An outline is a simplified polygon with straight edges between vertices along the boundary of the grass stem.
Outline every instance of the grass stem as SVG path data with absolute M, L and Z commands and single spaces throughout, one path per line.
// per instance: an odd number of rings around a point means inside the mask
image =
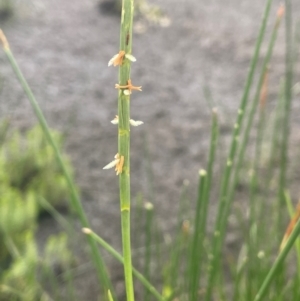
M 230 180 L 232 171 L 237 148 L 238 148 L 240 131 L 245 116 L 248 98 L 254 75 L 255 67 L 256 67 L 266 27 L 267 21 L 269 16 L 272 0 L 268 0 L 265 9 L 261 26 L 255 48 L 254 54 L 251 61 L 246 83 L 238 112 L 237 119 L 233 129 L 232 140 L 222 180 L 220 196 L 220 200 L 212 245 L 212 251 L 209 268 L 210 270 L 205 300 L 210 301 L 212 298 L 212 294 L 218 269 L 220 264 L 222 246 L 224 239 L 229 211 L 232 200 L 228 196 L 228 188 L 230 184 Z
M 124 261 L 125 286 L 126 288 L 127 301 L 134 301 L 134 290 L 132 274 L 131 242 L 130 235 L 130 164 L 130 97 L 129 93 L 125 93 L 125 90 L 119 88 L 118 101 L 118 114 L 119 118 L 118 129 L 118 153 L 120 158 L 124 157 L 124 163 L 121 171 L 119 175 L 120 203 L 121 217 L 122 240 Z M 125 86 L 131 83 L 130 77 L 131 65 L 130 59 L 126 59 L 126 55 L 131 55 L 132 49 L 132 29 L 134 9 L 134 0 L 122 0 L 120 38 L 120 51 L 125 51 L 125 60 L 120 64 L 119 71 L 119 86 Z
M 53 149 L 58 163 L 63 173 L 70 191 L 71 197 L 71 204 L 73 208 L 77 214 L 83 227 L 89 227 L 89 223 L 84 211 L 76 188 L 73 180 L 66 167 L 63 162 L 62 156 L 59 149 L 51 135 L 49 127 L 46 120 L 32 91 L 20 69 L 15 59 L 13 54 L 10 49 L 9 45 L 2 31 L 0 29 L 0 39 L 2 42 L 4 51 L 25 93 L 29 100 L 45 136 L 48 142 Z M 103 260 L 100 253 L 94 240 L 87 236 L 88 243 L 90 247 L 92 259 L 97 272 L 98 277 L 105 293 L 108 289 L 112 290 L 112 286 L 110 281 L 108 277 L 107 271 Z

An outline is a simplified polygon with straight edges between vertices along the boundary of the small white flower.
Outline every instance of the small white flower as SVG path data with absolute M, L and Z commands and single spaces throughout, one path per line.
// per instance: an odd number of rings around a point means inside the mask
M 129 121 L 132 126 L 138 126 L 143 124 L 145 122 L 140 121 L 136 121 L 132 119 L 129 120 L 131 121 Z
M 111 123 L 115 125 L 119 123 L 119 119 L 117 115 L 116 115 L 114 119 L 110 121 L 112 122 Z
M 125 54 L 125 57 L 129 60 L 133 62 L 136 62 L 136 59 L 133 55 L 129 54 Z

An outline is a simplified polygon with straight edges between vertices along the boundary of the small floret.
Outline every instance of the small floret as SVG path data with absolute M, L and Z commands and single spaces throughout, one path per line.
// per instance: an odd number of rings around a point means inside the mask
M 141 121 L 138 120 L 136 121 L 132 119 L 129 120 L 129 121 L 131 125 L 136 127 L 137 126 L 141 125 L 145 122 Z
M 108 63 L 108 66 L 112 66 L 111 65 L 115 66 L 122 65 L 125 54 L 125 51 L 121 50 L 120 52 L 112 57 Z

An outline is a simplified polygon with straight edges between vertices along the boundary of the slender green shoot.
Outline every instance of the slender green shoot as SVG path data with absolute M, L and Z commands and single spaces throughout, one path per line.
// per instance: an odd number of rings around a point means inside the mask
M 125 263 L 125 259 L 118 252 L 99 236 L 92 231 L 91 229 L 87 228 L 83 228 L 83 232 L 89 236 L 90 236 L 98 243 L 116 259 L 121 263 L 123 264 Z M 150 282 L 140 273 L 134 268 L 132 268 L 133 274 L 155 298 L 159 301 L 165 301 L 165 300 Z
M 214 108 L 212 111 L 211 137 L 210 141 L 209 156 L 207 166 L 207 179 L 203 200 L 203 210 L 202 208 L 200 219 L 201 223 L 200 230 L 202 234 L 200 235 L 204 237 L 205 237 L 206 232 L 206 228 L 208 213 L 208 208 L 210 196 L 211 188 L 215 158 L 216 150 L 218 142 L 219 133 L 218 122 L 218 114 L 216 109 Z
M 268 73 L 268 66 L 270 62 L 275 44 L 280 23 L 283 16 L 283 7 L 281 6 L 277 12 L 277 16 L 274 27 L 272 31 L 271 39 L 270 39 L 266 55 L 262 65 L 260 76 L 255 94 L 250 111 L 248 116 L 244 134 L 243 135 L 241 145 L 239 150 L 235 173 L 232 187 L 230 193 L 230 198 L 233 198 L 234 191 L 236 187 L 244 157 L 251 129 L 252 129 L 253 121 L 260 97 L 260 94 L 265 81 L 266 77 Z M 258 129 L 258 135 L 259 135 L 258 139 L 262 134 Z M 262 115 L 260 120 L 263 121 Z M 264 113 L 264 110 L 259 111 Z M 259 127 L 263 127 L 260 124 Z
M 89 236 L 98 243 L 116 259 L 121 263 L 123 264 L 124 260 L 122 256 L 111 246 L 100 237 L 91 230 L 88 228 L 83 228 L 83 232 Z M 46 210 L 52 215 L 54 216 L 57 221 L 63 228 L 67 229 L 71 228 L 70 222 L 53 207 L 49 202 L 44 199 L 42 199 L 42 204 L 45 209 Z M 141 282 L 148 290 L 153 296 L 155 296 L 158 301 L 164 301 L 164 299 L 148 280 L 140 273 L 134 268 L 133 269 L 133 273 Z
M 258 58 L 266 27 L 267 21 L 269 16 L 272 0 L 267 0 L 266 6 L 258 38 L 256 44 L 254 54 L 252 58 L 248 75 L 236 121 L 234 126 L 231 145 L 224 172 L 221 187 L 219 208 L 217 216 L 212 245 L 212 253 L 210 257 L 210 270 L 205 300 L 208 301 L 212 299 L 212 294 L 214 287 L 218 269 L 220 263 L 222 246 L 226 230 L 227 221 L 232 200 L 228 195 L 228 190 L 235 157 L 239 142 L 240 137 L 239 137 L 246 110 L 248 98 L 254 75 L 255 68 L 257 64 Z
M 284 115 L 282 133 L 283 133 L 283 137 L 281 149 L 280 167 L 279 188 L 279 201 L 282 209 L 284 204 L 284 193 L 286 188 L 286 184 L 287 162 L 288 156 L 287 152 L 289 140 L 290 126 L 289 122 L 290 120 L 290 112 L 292 100 L 293 69 L 293 57 L 292 26 L 292 4 L 290 0 L 285 0 L 285 7 L 286 11 L 285 18 L 285 32 L 286 44 L 285 69 L 285 98 Z
M 111 60 L 114 60 L 114 65 L 119 65 L 119 83 L 115 86 L 119 89 L 118 98 L 118 153 L 117 157 L 119 161 L 117 168 L 117 174 L 119 174 L 120 205 L 121 215 L 122 244 L 123 248 L 125 282 L 127 301 L 134 301 L 134 290 L 132 274 L 131 242 L 130 235 L 130 208 L 131 204 L 130 187 L 130 95 L 132 90 L 141 90 L 141 87 L 134 87 L 131 83 L 130 75 L 131 67 L 131 61 L 135 60 L 131 54 L 132 50 L 132 31 L 134 8 L 134 0 L 122 0 L 120 38 L 120 50 L 118 55 Z
M 207 180 L 207 172 L 203 169 L 199 171 L 200 178 L 199 179 L 199 185 L 198 196 L 195 215 L 194 226 L 194 230 L 193 237 L 191 243 L 191 253 L 189 259 L 189 301 L 195 301 L 199 299 L 198 293 L 201 269 L 200 263 L 202 262 L 201 258 L 203 255 L 203 248 L 204 234 L 201 230 L 202 221 L 201 218 L 201 213 L 203 209 L 203 203 L 205 202 L 204 197 L 206 196 Z
M 145 204 L 146 214 L 145 237 L 145 258 L 144 275 L 147 279 L 151 280 L 151 270 L 152 248 L 152 238 L 153 218 L 153 207 L 152 203 L 148 202 Z M 149 290 L 145 289 L 143 301 L 149 301 Z
M 15 59 L 13 54 L 10 49 L 9 45 L 3 33 L 0 28 L 0 41 L 2 42 L 4 51 L 25 93 L 29 100 L 46 138 L 48 142 L 53 149 L 58 163 L 66 179 L 68 186 L 70 190 L 71 198 L 71 204 L 74 209 L 79 217 L 82 227 L 89 227 L 89 223 L 84 211 L 77 191 L 73 180 L 62 160 L 62 156 L 54 140 L 51 135 L 47 122 L 36 100 L 32 91 L 20 69 Z M 100 253 L 93 239 L 87 236 L 88 243 L 90 247 L 92 259 L 98 275 L 99 281 L 102 285 L 105 290 L 112 289 L 111 283 L 107 273 L 105 265 Z
M 286 190 L 285 193 L 285 199 L 287 207 L 291 221 L 296 215 L 298 218 L 300 207 L 300 203 L 298 204 L 297 209 L 294 208 L 292 202 L 290 195 Z M 296 241 L 295 245 L 297 260 L 297 267 L 298 279 L 300 279 L 300 237 L 298 237 Z
M 300 233 L 300 219 L 299 219 L 294 228 L 285 246 L 279 254 L 276 259 L 269 272 L 265 278 L 259 290 L 254 299 L 254 301 L 261 301 L 265 295 L 268 289 L 278 270 L 282 265 L 282 264 L 289 253 Z

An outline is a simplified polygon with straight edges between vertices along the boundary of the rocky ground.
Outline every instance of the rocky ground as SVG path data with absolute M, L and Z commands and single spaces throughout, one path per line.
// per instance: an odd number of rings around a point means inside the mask
M 221 132 L 225 142 L 230 135 L 234 116 L 237 110 L 264 7 L 261 0 L 202 1 L 192 0 L 148 0 L 159 7 L 165 16 L 157 25 L 140 16 L 136 20 L 134 28 L 133 53 L 137 60 L 132 69 L 132 80 L 134 84 L 143 86 L 143 92 L 132 94 L 131 118 L 144 121 L 144 125 L 132 130 L 131 147 L 132 197 L 142 193 L 146 199 L 153 201 L 158 221 L 165 233 L 172 231 L 176 220 L 176 211 L 183 180 L 189 180 L 191 201 L 196 194 L 198 170 L 206 165 L 210 125 L 210 106 L 217 106 L 220 118 Z M 113 170 L 105 171 L 101 168 L 112 160 L 117 150 L 117 130 L 110 122 L 116 114 L 117 96 L 114 85 L 117 81 L 117 68 L 107 67 L 108 60 L 118 52 L 119 34 L 119 17 L 95 0 L 58 0 L 44 1 L 32 0 L 25 3 L 17 2 L 14 16 L 1 24 L 9 40 L 12 49 L 45 114 L 50 126 L 66 134 L 66 150 L 74 163 L 77 182 L 81 190 L 83 202 L 93 229 L 120 250 L 118 182 Z M 1 70 L 0 117 L 9 116 L 13 125 L 25 129 L 36 122 L 28 102 L 2 52 L 0 58 Z M 269 93 L 270 109 L 276 101 L 280 79 L 284 74 L 284 31 L 281 27 L 271 64 Z M 93 279 L 91 266 L 78 273 L 78 286 L 82 300 L 96 300 L 97 286 Z M 299 143 L 299 101 L 294 101 L 292 120 L 292 145 Z M 38 235 L 42 241 L 47 234 L 57 231 L 57 227 L 52 220 L 45 220 Z M 110 266 L 118 271 L 113 273 L 114 280 L 121 283 L 121 270 L 107 257 Z M 268 27 L 268 37 L 272 28 L 279 1 L 275 1 Z M 153 174 L 153 197 L 148 173 L 149 155 Z M 295 68 L 296 73 L 295 82 L 300 81 L 299 63 Z M 300 2 L 294 0 L 294 11 L 300 12 Z M 215 207 L 212 199 L 212 214 Z

